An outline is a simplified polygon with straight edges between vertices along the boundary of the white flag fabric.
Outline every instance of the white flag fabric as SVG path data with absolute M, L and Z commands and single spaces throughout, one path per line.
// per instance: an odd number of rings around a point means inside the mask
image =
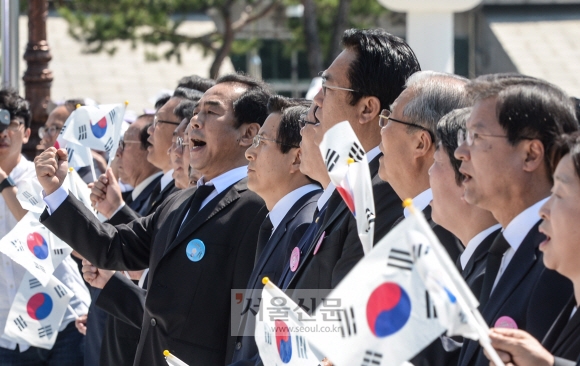
M 358 234 L 362 244 L 365 255 L 369 253 L 373 247 L 375 209 L 370 172 L 366 154 L 361 144 L 349 123 L 345 121 L 337 124 L 326 132 L 319 147 L 323 156 L 331 180 L 356 219 Z
M 73 195 L 91 211 L 91 212 L 96 214 L 94 210 L 91 205 L 90 196 L 90 190 L 87 185 L 73 168 L 69 168 L 69 171 L 63 183 L 63 188 L 68 191 Z
M 73 295 L 72 291 L 63 284 L 53 275 L 44 287 L 37 278 L 27 272 L 24 276 L 9 312 L 4 333 L 13 340 L 28 343 L 36 347 L 51 349 L 57 337 L 59 328 L 70 300 Z
M 303 332 L 308 329 L 309 324 L 314 323 L 313 319 L 296 304 L 283 292 L 271 282 L 268 281 L 264 286 L 261 303 L 255 330 L 255 340 L 259 349 L 260 357 L 264 365 L 314 366 L 318 365 L 321 358 L 313 352 Z
M 54 270 L 73 250 L 64 242 L 58 238 L 39 222 L 40 214 L 35 212 L 29 211 L 17 224 L 13 229 L 0 240 L 0 251 L 8 256 L 15 262 L 21 265 L 36 278 L 44 287 L 48 284 L 52 277 Z
M 106 104 L 108 105 L 90 106 L 80 106 L 70 115 L 65 124 L 66 128 L 63 128 L 62 136 L 64 140 L 96 150 L 107 151 L 111 161 L 114 156 L 118 146 L 123 119 L 125 111 L 125 104 Z
M 43 200 L 41 192 L 42 192 L 42 188 L 36 177 L 32 178 L 21 181 L 17 184 L 17 198 L 20 204 L 23 209 L 37 213 L 42 213 L 46 206 Z
M 370 254 L 366 255 L 326 298 L 340 304 L 340 309 L 330 309 L 320 304 L 315 313 L 317 327 L 339 327 L 341 332 L 315 333 L 305 333 L 311 344 L 328 358 L 335 365 L 340 366 L 361 365 L 365 366 L 378 365 L 386 365 L 399 366 L 410 359 L 442 334 L 445 330 L 438 320 L 434 305 L 415 266 L 407 232 L 422 231 L 416 217 L 408 217 L 392 230 L 378 243 Z
M 55 144 L 56 149 L 65 148 L 68 154 L 68 161 L 69 167 L 74 167 L 72 168 L 78 169 L 85 166 L 90 166 L 94 165 L 91 151 L 88 147 L 72 142 L 65 140 L 62 136 L 63 129 L 59 135 Z M 71 121 L 73 120 L 68 119 L 67 122 Z

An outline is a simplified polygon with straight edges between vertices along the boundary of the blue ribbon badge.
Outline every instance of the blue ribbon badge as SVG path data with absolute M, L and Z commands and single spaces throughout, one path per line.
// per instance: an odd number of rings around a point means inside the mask
M 186 248 L 186 254 L 189 260 L 194 262 L 198 262 L 199 261 L 204 257 L 205 253 L 205 246 L 203 242 L 201 240 L 197 239 L 193 239 L 193 240 L 189 242 Z

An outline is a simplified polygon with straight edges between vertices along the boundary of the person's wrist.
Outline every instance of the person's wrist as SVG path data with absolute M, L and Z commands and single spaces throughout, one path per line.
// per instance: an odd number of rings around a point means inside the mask
M 8 176 L 1 177 L 0 175 L 0 193 L 4 192 L 4 190 L 15 186 L 15 182 Z

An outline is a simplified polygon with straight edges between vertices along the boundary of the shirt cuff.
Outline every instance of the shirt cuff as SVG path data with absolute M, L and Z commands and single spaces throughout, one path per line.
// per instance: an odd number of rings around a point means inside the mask
M 47 195 L 43 189 L 42 194 L 44 202 L 46 203 L 48 212 L 50 215 L 65 201 L 68 196 L 68 192 L 64 188 L 60 187 L 58 189 L 49 195 Z

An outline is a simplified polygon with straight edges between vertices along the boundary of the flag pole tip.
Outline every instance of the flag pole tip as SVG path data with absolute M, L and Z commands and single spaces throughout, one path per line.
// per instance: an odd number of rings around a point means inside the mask
M 69 167 L 68 171 L 69 169 L 69 172 L 71 172 L 75 169 L 73 167 Z
M 262 280 L 262 283 L 265 285 L 270 281 L 268 277 L 264 277 Z
M 171 354 L 170 353 L 168 350 L 164 350 L 163 353 L 164 356 L 167 357 Z
M 126 99 L 124 103 L 125 105 L 126 107 L 129 103 L 128 99 L 127 101 Z
M 77 109 L 81 107 L 81 104 L 77 104 L 76 107 Z
M 403 207 L 406 208 L 412 205 L 412 199 L 410 198 L 408 198 L 404 200 L 402 204 Z
M 353 158 L 348 158 L 347 160 L 347 164 L 349 165 L 355 162 Z

